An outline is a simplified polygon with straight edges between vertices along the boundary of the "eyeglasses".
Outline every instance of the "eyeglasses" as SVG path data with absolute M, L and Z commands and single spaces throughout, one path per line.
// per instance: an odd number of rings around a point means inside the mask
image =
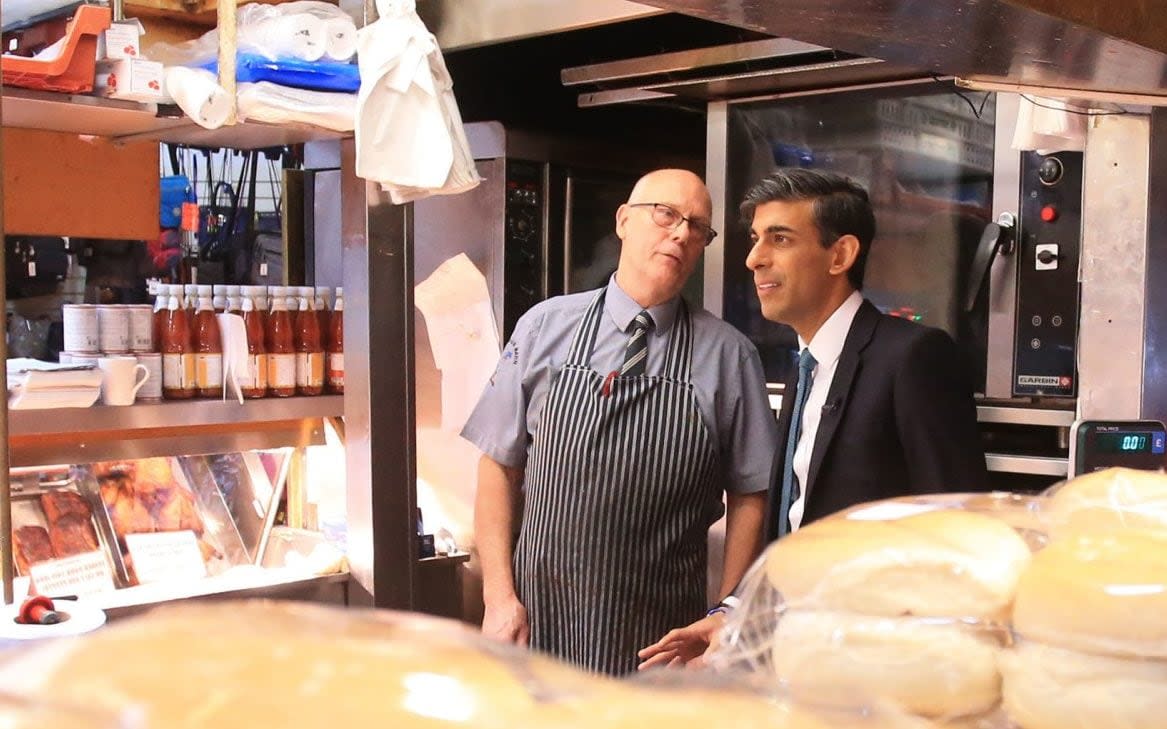
M 697 236 L 707 247 L 718 234 L 710 226 L 687 217 L 671 206 L 661 203 L 629 203 L 629 207 L 651 207 L 651 218 L 655 224 L 670 231 L 674 231 L 683 223 L 688 223 L 690 233 Z

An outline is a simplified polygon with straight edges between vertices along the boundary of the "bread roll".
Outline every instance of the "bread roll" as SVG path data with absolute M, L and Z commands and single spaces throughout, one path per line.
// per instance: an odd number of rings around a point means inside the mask
M 1167 662 L 1157 660 L 1129 659 L 1088 654 L 1026 641 L 1001 654 L 1000 667 L 1003 678 L 1003 701 L 1006 712 L 1023 729 L 1162 729 L 1167 723 Z
M 34 706 L 75 705 L 106 719 L 93 727 L 120 726 L 119 716 L 134 726 L 198 729 L 229 727 L 295 727 L 305 729 L 352 727 L 400 727 L 432 729 L 539 727 L 543 729 L 639 729 L 659 726 L 668 729 L 709 729 L 731 719 L 734 729 L 831 729 L 808 710 L 742 693 L 691 685 L 684 691 L 668 691 L 595 676 L 513 647 L 485 641 L 476 630 L 452 621 L 385 611 L 342 610 L 312 604 L 253 602 L 190 603 L 161 608 L 146 615 L 115 624 L 75 640 L 46 643 L 21 654 L 19 660 L 0 667 L 0 686 Z M 14 726 L 85 729 L 90 725 L 78 720 L 53 723 L 37 713 L 38 723 L 18 723 Z M 8 717 L 1 702 L 0 718 Z
M 163 607 L 147 615 L 111 625 L 74 642 L 47 645 L 23 657 L 19 669 L 0 672 L 0 678 L 8 690 L 28 696 L 111 712 L 144 711 L 146 727 L 340 727 L 407 726 L 422 729 L 468 725 L 487 727 L 534 726 L 535 694 L 523 684 L 527 675 L 477 647 L 481 639 L 473 631 L 449 621 L 368 611 L 348 611 L 294 603 L 227 602 Z M 587 677 L 578 673 L 576 680 L 586 686 Z M 540 676 L 537 664 L 528 673 Z
M 940 509 L 891 521 L 825 520 L 810 525 L 772 544 L 766 555 L 766 572 L 772 584 L 792 606 L 805 606 L 877 616 L 936 616 L 993 620 L 1006 619 L 1020 573 L 1030 561 L 1030 551 L 1023 539 L 1008 525 L 987 515 Z
M 1047 548 L 1037 554 L 1019 582 L 1013 617 L 1015 631 L 1024 638 L 1051 645 L 1092 653 L 1167 659 L 1167 533 L 1128 531 L 1055 539 Z
M 1052 492 L 1049 499 L 1046 517 L 1051 532 L 1055 537 L 1075 533 L 1109 531 L 1128 528 L 1167 530 L 1167 476 L 1162 473 L 1124 468 L 1111 468 L 1070 479 Z
M 991 709 L 1000 699 L 1000 682 L 996 665 L 997 637 L 982 629 L 961 624 L 906 618 L 872 618 L 837 612 L 789 610 L 779 622 L 773 649 L 773 667 L 780 682 L 790 686 L 797 697 L 832 706 L 862 707 L 884 700 L 913 713 L 929 717 L 974 715 Z

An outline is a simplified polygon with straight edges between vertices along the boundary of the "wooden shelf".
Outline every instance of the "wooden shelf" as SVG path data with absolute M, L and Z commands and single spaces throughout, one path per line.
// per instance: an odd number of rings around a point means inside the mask
M 181 114 L 177 107 L 146 104 L 90 96 L 57 93 L 5 87 L 3 91 L 3 110 L 2 123 L 4 127 L 32 129 L 106 137 L 121 141 L 153 141 L 188 144 L 194 146 L 251 149 L 302 143 L 310 141 L 341 139 L 352 135 L 303 124 L 277 125 L 256 122 L 242 123 L 214 130 L 203 129 Z

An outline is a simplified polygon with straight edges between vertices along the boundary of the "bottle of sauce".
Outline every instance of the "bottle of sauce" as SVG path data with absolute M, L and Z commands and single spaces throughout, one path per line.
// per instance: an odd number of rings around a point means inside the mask
M 338 394 L 344 394 L 344 374 L 343 295 L 343 288 L 337 287 L 333 309 L 330 315 L 330 321 L 328 330 L 327 361 L 327 387 L 330 392 Z
M 298 310 L 295 318 L 296 340 L 296 384 L 297 392 L 302 395 L 314 396 L 322 394 L 325 374 L 324 352 L 316 312 L 312 310 L 310 287 L 299 287 Z
M 194 328 L 194 340 L 197 396 L 205 398 L 216 398 L 223 396 L 223 360 L 220 330 L 213 305 L 212 286 L 198 285 L 199 298 Z
M 295 335 L 292 317 L 287 310 L 284 295 L 272 295 L 272 309 L 268 317 L 266 336 L 268 371 L 268 391 L 271 396 L 280 397 L 290 397 L 296 394 L 296 358 Z
M 330 304 L 331 294 L 331 287 L 315 287 L 314 292 L 315 297 L 314 306 L 322 339 L 326 345 L 331 322 L 331 308 Z
M 193 320 L 197 305 L 198 287 L 196 284 L 183 284 L 183 307 L 188 313 L 188 322 Z
M 180 295 L 169 296 L 166 323 L 162 337 L 163 395 L 165 399 L 189 399 L 195 396 L 195 357 L 193 351 L 191 332 L 186 310 L 180 304 Z
M 241 390 L 244 397 L 250 399 L 262 398 L 267 396 L 268 382 L 267 369 L 268 365 L 265 344 L 264 316 L 257 308 L 254 298 L 245 295 L 242 299 L 242 314 L 246 331 L 248 347 L 248 362 L 247 369 L 240 381 Z
M 234 285 L 230 285 L 226 287 L 226 312 L 239 315 L 242 315 L 242 305 L 241 286 Z
M 171 289 L 170 285 L 166 284 L 160 284 L 158 288 L 153 313 L 153 340 L 156 351 L 160 351 L 168 314 L 168 305 Z

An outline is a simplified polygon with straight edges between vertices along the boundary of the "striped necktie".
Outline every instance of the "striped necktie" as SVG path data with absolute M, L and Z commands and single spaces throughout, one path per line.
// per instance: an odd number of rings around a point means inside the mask
M 631 325 L 632 329 L 626 348 L 624 360 L 620 370 L 620 376 L 642 376 L 646 373 L 647 353 L 647 339 L 648 333 L 654 325 L 654 321 L 648 311 L 642 310 L 633 320 Z
M 818 364 L 808 348 L 803 348 L 798 360 L 798 378 L 785 452 L 782 486 L 778 516 L 778 537 L 791 533 L 790 509 L 800 496 L 800 486 L 794 471 L 793 461 L 801 433 L 802 418 L 805 406 L 813 381 L 813 369 Z

